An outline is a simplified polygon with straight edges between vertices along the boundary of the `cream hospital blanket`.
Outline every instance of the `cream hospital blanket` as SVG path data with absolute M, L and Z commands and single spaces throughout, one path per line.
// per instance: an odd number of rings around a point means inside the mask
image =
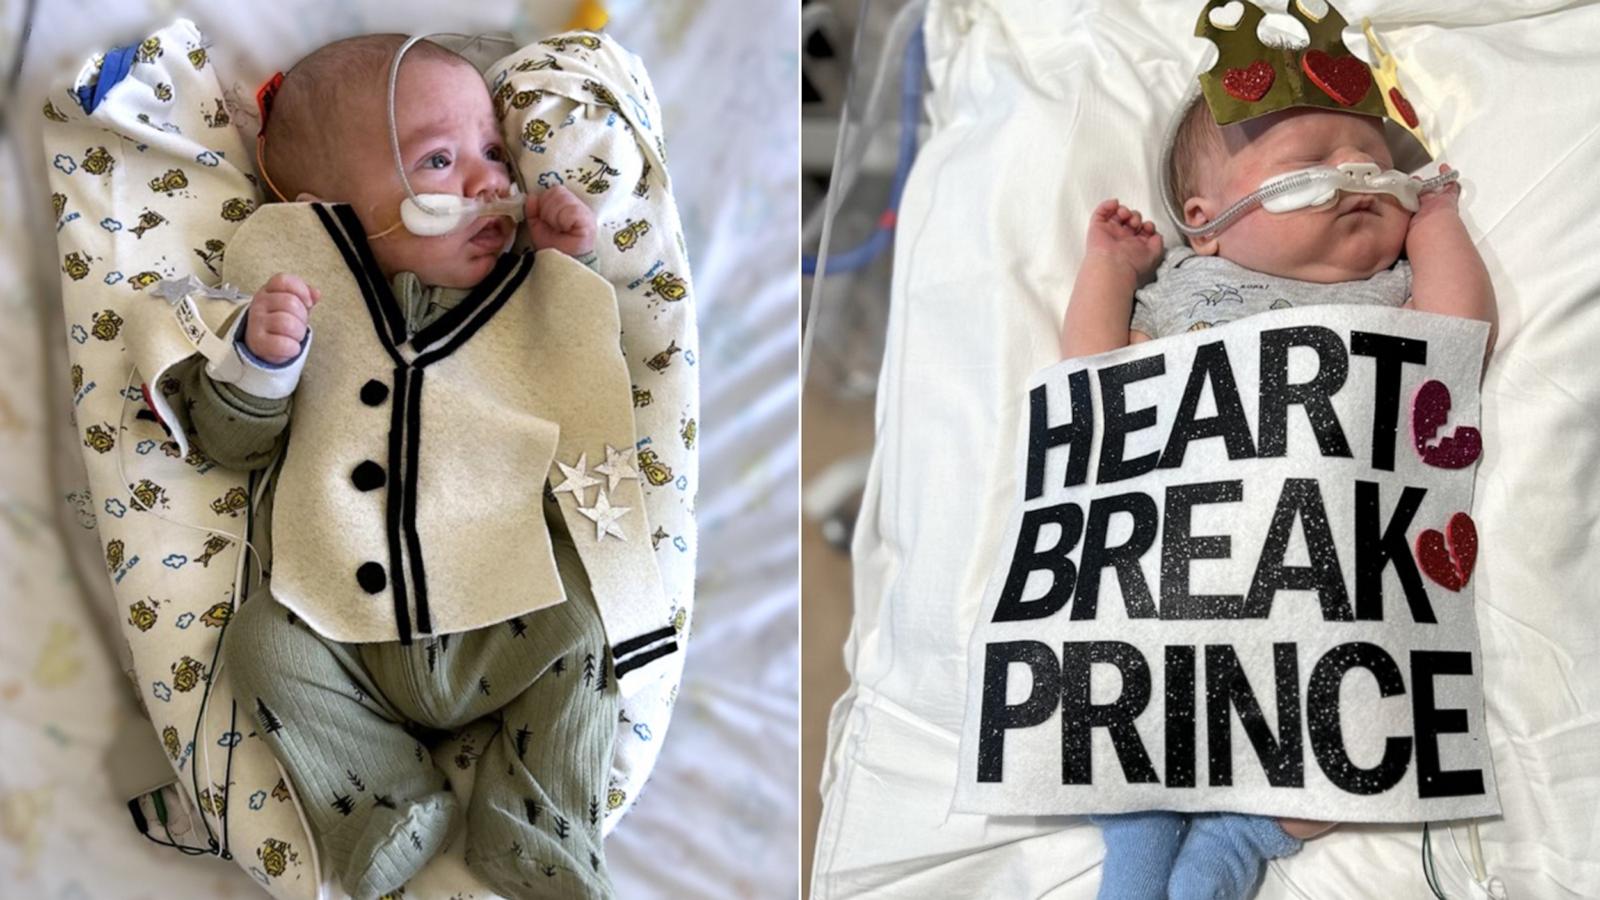
M 168 379 L 147 379 L 134 360 L 170 360 L 169 309 L 157 283 L 190 275 L 214 285 L 231 232 L 258 206 L 260 196 L 200 31 L 181 19 L 122 54 L 98 55 L 43 106 L 72 372 L 74 413 L 88 467 L 90 494 L 78 500 L 97 521 L 112 589 L 122 607 L 138 690 L 180 783 L 205 815 L 204 832 L 277 897 L 315 897 L 312 853 L 289 790 L 266 747 L 253 736 L 248 716 L 234 709 L 226 677 L 215 677 L 217 642 L 236 598 L 252 510 L 252 482 L 167 435 L 147 401 L 175 393 Z M 660 529 L 654 546 L 674 609 L 662 626 L 685 632 L 692 606 L 698 400 L 692 286 L 664 164 L 659 124 L 648 78 L 635 58 L 604 38 L 575 34 L 525 48 L 493 65 L 485 78 L 502 93 L 508 142 L 530 182 L 567 181 L 596 208 L 604 239 L 597 270 L 613 282 L 623 308 L 624 345 L 639 413 L 640 460 L 651 519 Z M 636 693 L 624 710 L 607 801 L 608 831 L 635 800 L 657 757 L 681 674 L 682 653 L 658 682 Z M 470 792 L 472 761 L 491 728 L 486 724 L 469 729 L 435 750 L 459 791 Z M 458 845 L 412 882 L 416 890 L 482 890 L 461 865 Z M 214 328 L 236 302 L 220 294 L 200 300 L 201 318 Z M 116 77 L 89 115 L 78 103 L 106 77 Z M 549 126 L 536 142 L 523 112 L 540 112 Z M 541 75 L 568 71 L 581 74 L 537 89 Z

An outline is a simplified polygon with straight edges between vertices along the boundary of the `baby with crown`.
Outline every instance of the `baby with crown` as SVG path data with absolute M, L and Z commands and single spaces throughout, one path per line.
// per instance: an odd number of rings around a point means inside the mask
M 1397 172 L 1385 122 L 1402 138 L 1429 152 L 1414 108 L 1401 90 L 1393 58 L 1384 53 L 1368 23 L 1363 24 L 1376 68 L 1348 51 L 1341 34 L 1347 23 L 1330 5 L 1312 0 L 1292 0 L 1287 13 L 1305 26 L 1309 41 L 1263 40 L 1257 32 L 1265 13 L 1251 2 L 1209 0 L 1194 32 L 1216 44 L 1220 56 L 1190 93 L 1169 132 L 1162 164 L 1162 200 L 1187 245 L 1166 251 L 1154 223 L 1113 197 L 1092 211 L 1084 259 L 1074 284 L 1061 335 L 1063 358 L 1081 357 L 1282 308 L 1323 303 L 1379 304 L 1483 320 L 1490 324 L 1488 347 L 1495 345 L 1496 304 L 1491 280 L 1458 212 L 1460 189 L 1448 167 L 1426 181 Z M 1266 860 L 1290 855 L 1333 824 L 1228 813 L 1193 814 L 1150 811 L 1091 817 L 1102 828 L 1106 851 L 1100 900 L 1232 900 L 1252 894 Z

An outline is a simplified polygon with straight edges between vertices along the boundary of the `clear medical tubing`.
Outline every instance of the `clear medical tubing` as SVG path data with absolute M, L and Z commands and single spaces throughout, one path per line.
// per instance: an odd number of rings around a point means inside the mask
M 1174 151 L 1176 134 L 1185 112 L 1200 90 L 1197 80 L 1180 103 L 1167 129 L 1159 174 L 1161 200 L 1175 228 L 1183 234 L 1192 237 L 1215 236 L 1259 204 L 1305 188 L 1327 176 L 1316 169 L 1298 172 L 1271 182 L 1231 205 L 1212 221 L 1200 226 L 1188 225 L 1173 196 L 1170 173 L 1172 155 Z M 1459 178 L 1459 172 L 1453 171 L 1419 181 L 1416 192 L 1423 193 L 1440 189 Z M 1392 193 L 1385 189 L 1369 192 Z
M 398 71 L 405 54 L 416 43 L 429 37 L 440 35 L 498 42 L 514 47 L 516 42 L 499 36 L 482 34 L 470 36 L 457 33 L 437 32 L 410 36 L 397 50 L 390 66 L 387 89 L 386 104 L 391 147 L 396 168 L 408 197 L 407 202 L 418 211 L 443 223 L 448 223 L 452 226 L 439 232 L 430 225 L 416 225 L 423 220 L 407 216 L 403 202 L 400 223 L 418 236 L 434 236 L 447 233 L 466 219 L 485 213 L 497 213 L 518 218 L 517 213 L 522 208 L 518 197 L 515 209 L 506 211 L 505 200 L 483 203 L 475 202 L 461 203 L 452 198 L 449 209 L 430 206 L 415 193 L 406 175 L 399 144 L 396 120 L 396 94 Z M 439 204 L 441 195 L 427 195 Z M 392 227 L 373 237 L 379 237 L 393 230 Z

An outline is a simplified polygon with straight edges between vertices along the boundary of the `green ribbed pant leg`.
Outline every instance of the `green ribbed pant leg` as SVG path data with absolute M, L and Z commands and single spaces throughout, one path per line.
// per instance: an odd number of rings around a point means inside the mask
M 255 717 L 259 737 L 267 742 L 292 782 L 328 866 L 355 900 L 370 900 L 402 886 L 447 842 L 459 817 L 458 804 L 423 744 L 405 728 L 406 721 L 362 666 L 357 648 L 323 639 L 271 597 L 265 585 L 235 611 L 224 632 L 222 658 L 239 704 Z
M 508 675 L 487 677 L 502 685 L 519 676 L 527 686 L 499 709 L 500 728 L 482 754 L 467 817 L 467 865 L 506 898 L 609 898 L 613 893 L 601 844 L 601 825 L 606 784 L 619 707 L 603 626 L 577 552 L 565 534 L 556 530 L 551 541 L 568 600 L 517 618 L 526 630 L 501 625 L 464 634 L 461 658 L 505 660 L 513 669 Z

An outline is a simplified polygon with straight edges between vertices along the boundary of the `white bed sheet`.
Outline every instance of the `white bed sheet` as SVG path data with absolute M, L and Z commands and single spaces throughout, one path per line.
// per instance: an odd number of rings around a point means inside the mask
M 856 536 L 856 618 L 846 652 L 854 683 L 832 713 L 813 885 L 814 897 L 1092 897 L 1103 848 L 1096 828 L 1074 817 L 996 819 L 948 813 L 964 699 L 966 644 L 1015 490 L 1017 425 L 1026 376 L 1058 358 L 1058 332 L 1090 209 L 1113 195 L 1159 218 L 1154 173 L 1163 127 L 1207 46 L 1192 34 L 1198 1 L 932 0 L 926 22 L 934 131 L 920 153 L 899 213 L 891 319 L 877 410 L 878 442 Z M 1600 78 L 1600 6 L 1560 3 L 1341 0 L 1348 21 L 1372 15 L 1445 159 L 1464 173 L 1463 216 L 1494 277 L 1500 312 L 1500 340 L 1483 388 L 1484 450 L 1474 508 L 1483 546 L 1475 576 L 1490 735 L 1504 811 L 1481 826 L 1488 869 L 1516 899 L 1600 897 L 1600 653 L 1600 384 L 1600 271 L 1590 213 L 1600 161 L 1600 95 L 1586 88 Z M 1265 898 L 1431 897 L 1420 872 L 1418 826 L 1348 826 L 1270 868 L 1259 894 Z M 1478 897 L 1444 829 L 1435 829 L 1435 854 L 1447 897 Z
M 617 15 L 608 30 L 647 62 L 663 108 L 672 172 L 697 288 L 702 374 L 700 553 L 696 620 L 673 726 L 650 786 L 607 845 L 619 892 L 626 897 L 782 897 L 797 891 L 796 436 L 798 155 L 795 35 L 799 9 L 784 0 L 676 0 L 611 4 Z M 0 760 L 0 898 L 198 898 L 260 896 L 260 891 L 234 863 L 203 857 L 189 860 L 144 841 L 107 785 L 101 755 L 120 721 L 136 714 L 116 661 L 120 640 L 98 549 L 73 498 L 84 480 L 64 411 L 69 408 L 59 312 L 58 263 L 44 214 L 37 117 L 44 89 L 96 50 L 119 45 L 182 14 L 202 27 L 247 109 L 259 78 L 335 34 L 375 31 L 516 29 L 520 37 L 562 21 L 570 2 L 484 3 L 441 17 L 436 3 L 410 2 L 223 4 L 99 3 L 40 5 L 19 94 L 0 156 L 0 272 L 25 289 L 0 294 L 0 371 L 8 388 L 0 400 Z M 0 24 L 0 58 L 8 67 L 20 35 L 21 3 L 9 5 Z

